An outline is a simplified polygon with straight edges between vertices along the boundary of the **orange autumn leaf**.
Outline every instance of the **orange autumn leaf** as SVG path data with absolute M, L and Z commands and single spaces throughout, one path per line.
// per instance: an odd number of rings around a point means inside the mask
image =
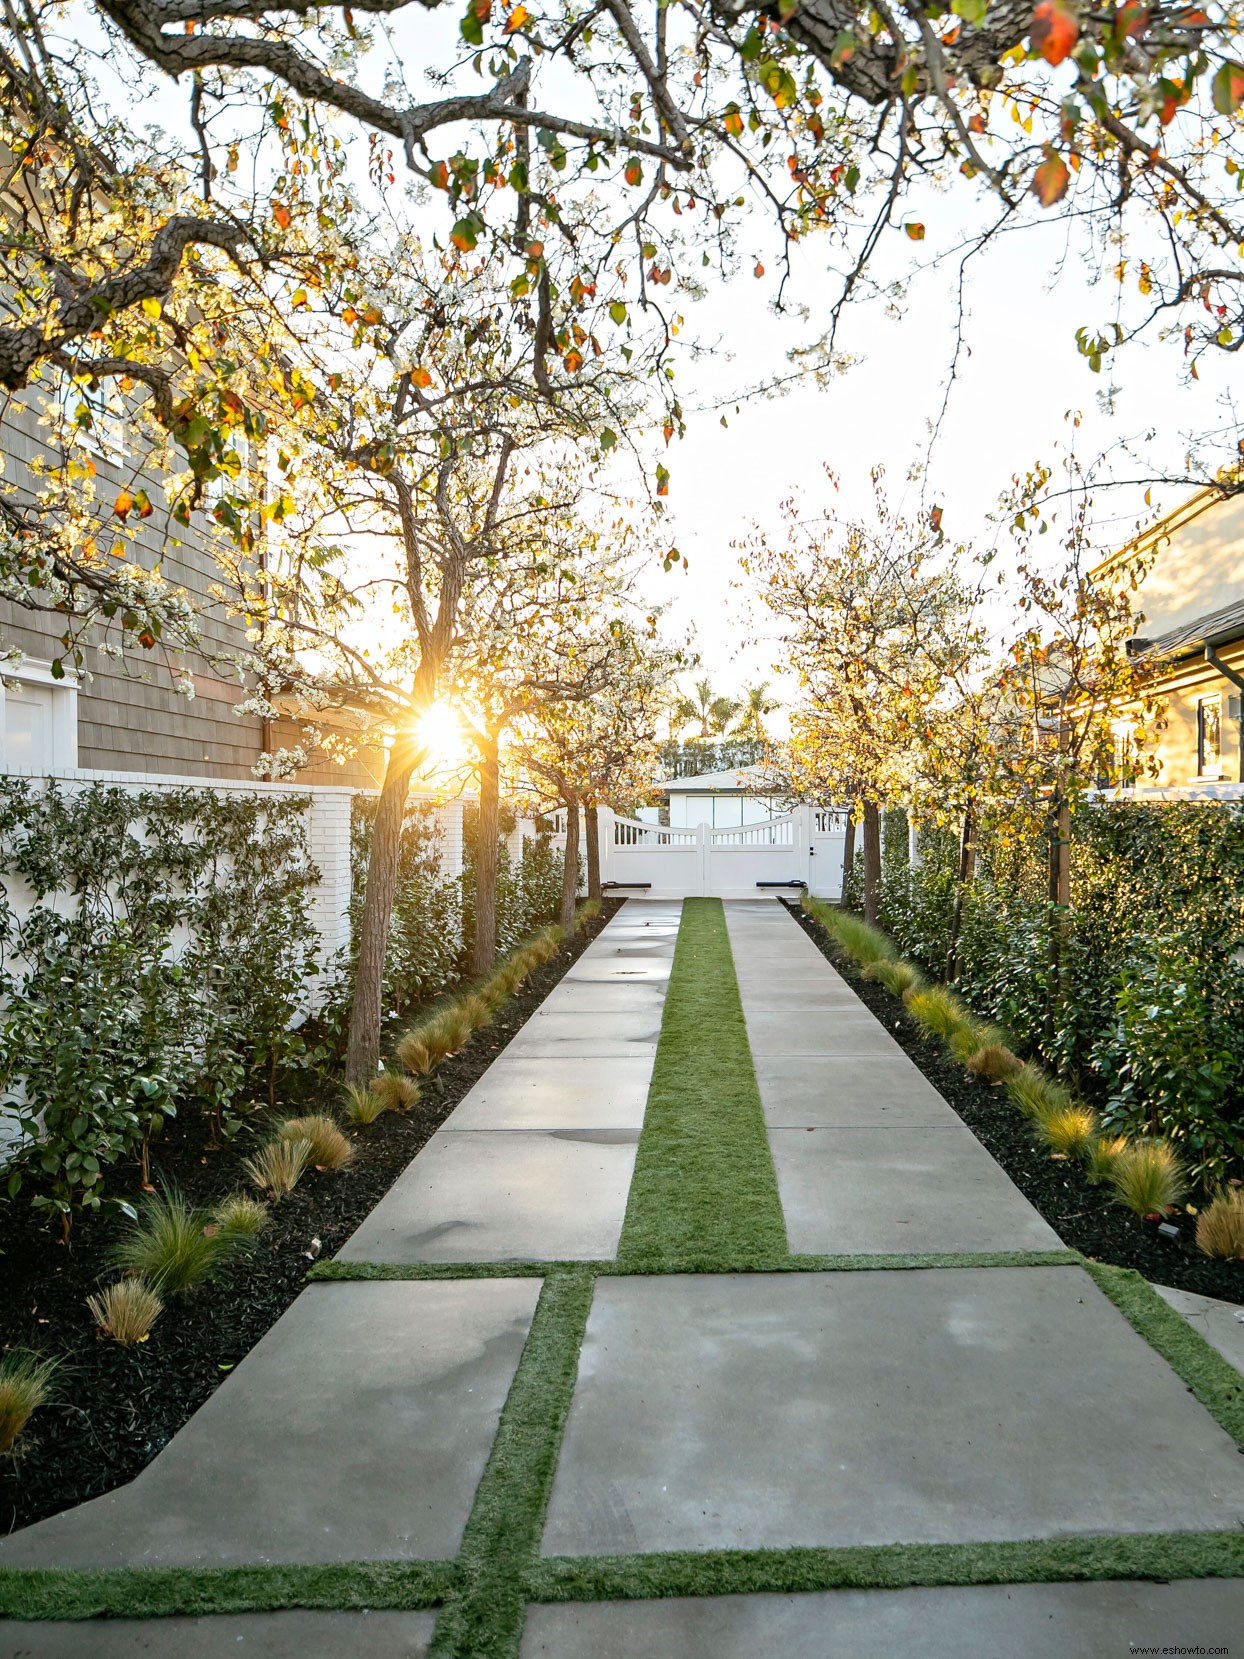
M 629 185 L 636 186 L 642 182 L 643 175 L 642 164 L 637 158 L 632 158 L 626 167 L 624 175 L 626 181 Z
M 274 218 L 281 229 L 288 229 L 292 220 L 292 215 L 289 209 L 281 203 L 274 203 L 272 208 Z
M 1036 169 L 1031 187 L 1032 193 L 1036 195 L 1042 206 L 1049 207 L 1063 199 L 1067 192 L 1070 181 L 1070 172 L 1063 159 L 1054 153 Z
M 449 179 L 449 170 L 446 162 L 442 160 L 434 163 L 429 172 L 429 178 L 434 188 L 444 190 L 448 189 Z
M 411 378 L 416 386 L 423 388 L 428 387 L 432 382 L 432 375 L 425 369 L 421 367 L 411 370 Z
M 925 227 L 923 223 L 919 222 L 910 222 L 904 225 L 905 232 L 909 239 L 916 241 L 922 241 L 925 236 Z
M 563 357 L 563 365 L 568 373 L 576 373 L 582 368 L 584 360 L 582 354 L 576 349 L 572 349 Z
M 754 270 L 754 276 L 758 279 L 763 277 L 765 273 L 765 268 L 762 262 L 758 260 L 755 265 Z
M 530 14 L 524 5 L 519 4 L 510 15 L 504 27 L 504 34 L 509 35 L 517 31 L 530 21 Z
M 1058 0 L 1040 0 L 1034 9 L 1030 32 L 1031 47 L 1051 65 L 1058 66 L 1069 56 L 1079 38 L 1080 30 L 1078 19 Z
M 116 498 L 113 510 L 116 516 L 123 520 L 127 518 L 134 504 L 133 496 L 129 490 L 123 488 Z

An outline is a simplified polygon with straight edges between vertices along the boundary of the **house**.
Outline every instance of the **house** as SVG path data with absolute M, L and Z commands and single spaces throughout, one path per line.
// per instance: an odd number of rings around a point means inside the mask
M 268 722 L 259 715 L 233 712 L 248 694 L 226 666 L 230 655 L 246 649 L 246 624 L 212 592 L 220 580 L 212 543 L 219 534 L 208 499 L 186 527 L 176 522 L 161 489 L 161 476 L 135 448 L 137 434 L 120 403 L 93 411 L 99 418 L 76 439 L 85 465 L 93 471 L 102 527 L 119 492 L 145 489 L 154 510 L 139 525 L 128 556 L 149 570 L 159 567 L 172 588 L 184 590 L 199 613 L 201 654 L 134 649 L 115 655 L 96 643 L 86 648 L 83 673 L 53 674 L 65 625 L 57 614 L 0 599 L 0 771 L 63 775 L 77 772 L 253 781 L 260 755 L 299 745 L 302 729 L 296 718 Z M 15 504 L 26 507 L 37 499 L 41 471 L 61 461 L 56 436 L 45 419 L 48 393 L 33 389 L 8 399 L 0 426 L 3 489 Z M 376 788 L 384 753 L 362 751 L 342 765 L 317 755 L 299 777 L 304 783 Z M 75 388 L 70 396 L 101 397 Z
M 667 796 L 669 828 L 695 827 L 704 823 L 713 828 L 735 828 L 764 822 L 787 812 L 789 803 L 777 792 L 776 781 L 763 766 L 748 765 L 737 768 L 667 779 L 653 785 L 653 792 Z
M 1158 764 L 1157 786 L 1207 790 L 1244 781 L 1244 494 L 1224 498 L 1214 489 L 1201 490 L 1140 537 L 1114 553 L 1091 573 L 1096 581 L 1137 583 L 1133 603 L 1144 615 L 1129 649 L 1161 665 L 1154 688 L 1163 709 L 1145 749 Z M 1132 726 L 1125 719 L 1115 728 L 1120 756 L 1126 752 Z

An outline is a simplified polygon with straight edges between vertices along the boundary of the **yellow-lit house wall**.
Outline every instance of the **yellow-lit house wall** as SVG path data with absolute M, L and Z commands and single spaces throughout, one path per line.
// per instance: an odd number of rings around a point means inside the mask
M 1116 552 L 1093 572 L 1095 580 L 1121 585 L 1136 579 L 1132 605 L 1144 615 L 1136 631 L 1146 640 L 1156 640 L 1244 600 L 1244 495 L 1222 500 L 1209 490 L 1197 493 L 1139 539 Z M 1166 786 L 1241 781 L 1240 689 L 1205 659 L 1203 640 L 1198 636 L 1175 648 L 1157 687 L 1162 701 L 1161 716 L 1149 726 L 1144 752 L 1157 763 L 1157 778 L 1141 780 Z M 1244 678 L 1244 627 L 1237 636 L 1216 646 L 1217 656 Z

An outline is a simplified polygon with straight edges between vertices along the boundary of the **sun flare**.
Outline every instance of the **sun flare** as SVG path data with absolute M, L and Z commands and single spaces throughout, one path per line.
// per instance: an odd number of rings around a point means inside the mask
M 468 748 L 466 734 L 457 711 L 449 704 L 435 703 L 419 717 L 416 727 L 418 737 L 428 750 L 428 767 L 452 767 L 460 764 L 467 758 Z

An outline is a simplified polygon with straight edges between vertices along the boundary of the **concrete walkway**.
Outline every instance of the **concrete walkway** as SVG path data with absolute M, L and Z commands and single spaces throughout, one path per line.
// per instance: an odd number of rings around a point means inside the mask
M 757 1274 L 709 1273 L 597 1278 L 539 1551 L 544 1558 L 766 1548 L 949 1544 L 1234 1530 L 1244 1525 L 1244 1460 L 1230 1438 L 1077 1265 Z M 0 1567 L 445 1561 L 456 1555 L 537 1304 L 537 1277 L 312 1284 L 179 1436 L 132 1485 L 0 1543 Z M 343 1249 L 341 1261 L 415 1263 L 608 1260 L 616 1252 L 678 926 L 678 906 L 628 901 Z M 1058 1251 L 1061 1243 L 776 901 L 727 905 L 731 946 L 793 1253 Z M 1128 1642 L 1224 1648 L 1244 1625 L 1244 1580 L 812 1592 L 532 1605 L 521 1640 L 523 1659 L 854 1655 L 854 1659 L 982 1659 L 1125 1654 Z M 424 1656 L 433 1640 L 433 1613 L 286 1613 L 142 1622 L 0 1625 L 0 1655 L 89 1656 Z

